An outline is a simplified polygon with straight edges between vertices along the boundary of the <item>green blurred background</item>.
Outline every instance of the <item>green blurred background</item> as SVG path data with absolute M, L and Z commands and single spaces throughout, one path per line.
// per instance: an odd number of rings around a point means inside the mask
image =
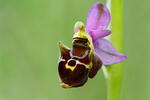
M 60 87 L 59 82 L 57 70 L 57 66 L 59 51 L 57 44 L 58 41 L 63 41 L 67 45 L 71 47 L 71 43 L 72 39 L 74 25 L 76 21 L 81 20 L 85 23 L 89 8 L 98 0 L 0 0 L 0 100 L 106 100 L 106 82 L 101 69 L 98 74 L 94 79 L 90 79 L 83 87 L 70 89 L 64 89 Z M 149 0 L 123 0 L 124 18 L 124 53 L 128 55 L 128 59 L 124 62 L 123 73 L 124 77 L 123 77 L 122 100 L 150 100 L 150 45 L 149 46 L 150 40 L 150 9 Z M 106 2 L 103 0 L 99 0 L 101 2 Z

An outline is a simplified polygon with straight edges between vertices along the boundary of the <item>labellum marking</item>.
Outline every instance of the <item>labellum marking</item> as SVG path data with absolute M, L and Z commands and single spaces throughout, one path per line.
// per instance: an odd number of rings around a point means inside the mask
M 81 64 L 79 65 L 83 65 L 88 69 L 90 68 L 87 66 L 90 66 L 83 63 L 80 62 L 80 61 L 72 59 L 69 59 L 65 65 L 66 69 L 70 69 L 72 72 L 76 67 L 76 65 Z M 61 59 L 61 61 L 62 61 L 62 60 Z

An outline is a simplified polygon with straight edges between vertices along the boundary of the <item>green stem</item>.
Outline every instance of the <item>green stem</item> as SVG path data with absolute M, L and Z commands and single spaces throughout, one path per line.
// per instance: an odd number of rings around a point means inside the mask
M 108 6 L 109 4 L 111 5 L 107 8 L 110 8 L 111 14 L 111 26 L 112 34 L 111 39 L 112 43 L 117 50 L 121 52 L 122 50 L 122 45 L 123 47 L 122 42 L 123 44 L 122 37 L 123 30 L 122 25 L 123 25 L 122 20 L 122 0 L 108 0 Z M 108 94 L 106 95 L 108 95 L 107 99 L 110 100 L 119 100 L 121 99 L 121 95 L 122 79 L 122 63 L 118 63 L 120 64 L 116 64 L 109 66 L 107 66 L 103 67 L 104 74 L 106 78 L 107 82 Z

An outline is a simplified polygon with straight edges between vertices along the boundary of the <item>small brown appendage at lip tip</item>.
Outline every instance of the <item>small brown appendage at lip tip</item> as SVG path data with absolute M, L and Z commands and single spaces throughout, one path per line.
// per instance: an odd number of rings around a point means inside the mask
M 67 84 L 63 83 L 60 84 L 62 88 L 70 88 L 72 87 Z

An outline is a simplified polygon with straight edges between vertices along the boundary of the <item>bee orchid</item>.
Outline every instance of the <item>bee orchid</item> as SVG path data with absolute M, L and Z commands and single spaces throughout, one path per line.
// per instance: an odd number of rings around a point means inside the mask
M 127 56 L 117 51 L 109 41 L 103 38 L 111 34 L 111 30 L 108 30 L 107 27 L 109 25 L 110 21 L 110 13 L 108 9 L 104 4 L 97 2 L 90 9 L 88 14 L 86 28 L 83 23 L 78 21 L 75 25 L 75 33 L 73 37 L 72 48 L 72 49 L 69 48 L 62 43 L 60 42 L 58 43 L 60 50 L 60 55 L 58 67 L 58 70 L 61 82 L 61 86 L 64 88 L 78 87 L 84 85 L 88 79 L 89 76 L 89 78 L 93 78 L 101 67 L 103 65 L 110 65 L 118 63 L 126 59 L 128 57 Z

